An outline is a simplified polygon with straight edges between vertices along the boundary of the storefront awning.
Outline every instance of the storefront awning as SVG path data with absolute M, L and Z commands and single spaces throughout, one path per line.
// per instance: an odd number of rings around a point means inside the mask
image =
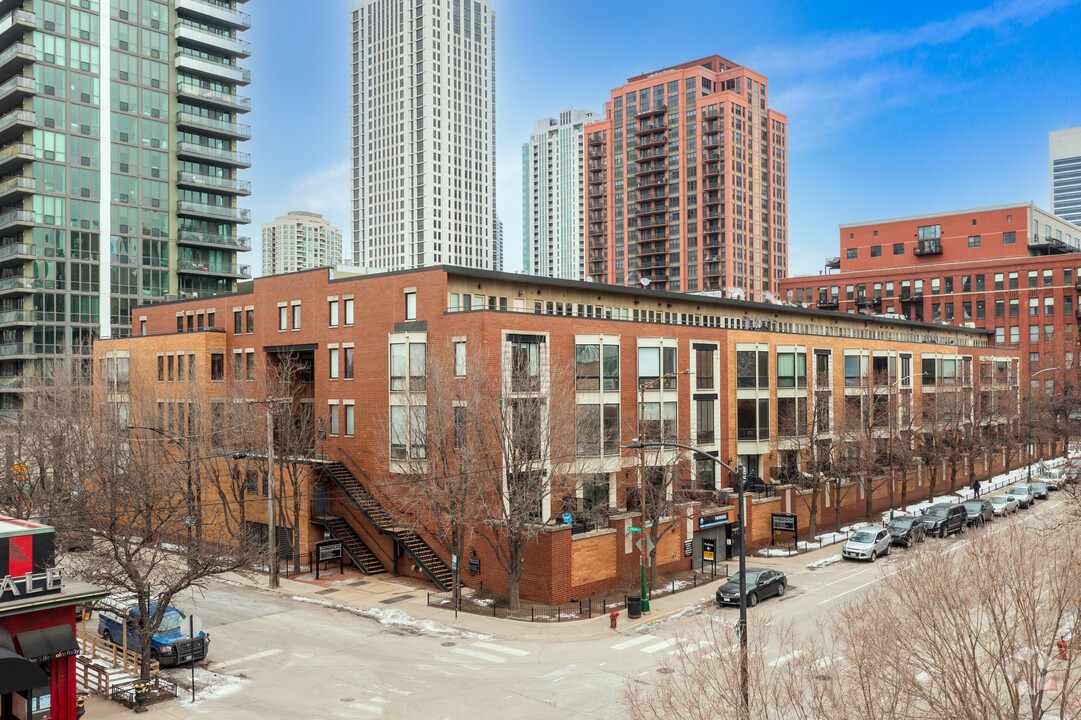
M 31 661 L 60 658 L 78 654 L 78 644 L 71 626 L 67 625 L 61 625 L 32 631 L 18 633 L 16 637 L 24 658 Z
M 36 687 L 49 686 L 49 678 L 41 668 L 15 652 L 4 647 L 0 647 L 0 695 L 28 690 Z

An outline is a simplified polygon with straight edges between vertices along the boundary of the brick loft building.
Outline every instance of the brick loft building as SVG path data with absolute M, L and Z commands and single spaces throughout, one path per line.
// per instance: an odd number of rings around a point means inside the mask
M 786 117 L 768 106 L 766 77 L 716 55 L 630 78 L 627 83 L 613 89 L 602 121 L 586 125 L 587 277 L 599 282 L 633 286 L 648 278 L 650 286 L 675 291 L 724 290 L 729 296 L 758 301 L 778 293 L 778 283 L 787 271 L 787 194 Z
M 883 314 L 921 322 L 980 328 L 994 332 L 994 345 L 1020 349 L 1023 378 L 1043 368 L 1060 368 L 1073 374 L 1076 370 L 1077 323 L 1081 317 L 1081 228 L 1032 205 L 1016 204 L 840 225 L 840 255 L 826 260 L 826 275 L 787 277 L 781 284 L 786 302 L 848 313 Z M 1055 372 L 1043 376 L 1048 387 L 1053 387 Z
M 807 417 L 808 406 L 824 409 L 823 437 L 838 436 L 844 414 L 868 416 L 887 396 L 901 420 L 948 391 L 964 398 L 968 418 L 975 403 L 1013 418 L 1017 409 L 1017 351 L 994 348 L 988 331 L 593 283 L 443 267 L 364 276 L 342 276 L 326 269 L 255 279 L 250 292 L 147 306 L 135 317 L 132 337 L 98 341 L 95 348 L 113 403 L 156 402 L 159 421 L 181 430 L 186 422 L 169 406 L 185 383 L 205 376 L 211 385 L 209 415 L 220 428 L 228 395 L 261 397 L 260 377 L 288 357 L 299 360 L 301 402 L 320 424 L 300 533 L 312 542 L 327 532 L 342 538 L 362 571 L 413 574 L 447 587 L 451 562 L 426 526 L 407 530 L 398 519 L 409 478 L 444 472 L 446 454 L 460 452 L 459 435 L 501 413 L 501 432 L 515 439 L 507 458 L 524 452 L 550 479 L 551 492 L 535 498 L 534 518 L 543 528 L 526 553 L 522 596 L 555 603 L 621 587 L 637 573 L 639 558 L 630 529 L 640 522 L 638 453 L 620 447 L 636 436 L 689 443 L 733 465 L 740 462 L 765 483 L 741 510 L 728 495 L 732 480 L 704 457 L 657 450 L 645 454 L 646 475 L 670 505 L 659 525 L 670 528 L 657 543 L 660 572 L 688 569 L 700 559 L 701 539 L 709 537 L 728 550 L 741 514 L 752 545 L 769 542 L 771 512 L 796 512 L 805 531 L 808 507 L 798 491 L 777 481 L 803 462 L 785 418 Z M 480 507 L 462 568 L 465 584 L 500 591 L 508 581 L 486 541 Z M 249 485 L 253 523 L 257 526 L 266 491 L 257 480 Z M 532 427 L 552 428 L 551 443 L 520 440 Z M 503 438 L 492 435 L 470 451 L 497 453 Z M 518 410 L 537 397 L 543 401 L 539 422 Z M 844 517 L 860 517 L 864 503 L 852 492 Z M 151 378 L 137 398 L 127 378 Z M 888 489 L 873 496 L 876 508 L 889 506 Z M 877 417 L 876 442 L 886 442 L 887 427 Z M 832 501 L 828 491 L 820 500 L 823 518 Z M 916 477 L 909 496 L 928 490 Z M 183 412 L 209 412 L 191 404 Z

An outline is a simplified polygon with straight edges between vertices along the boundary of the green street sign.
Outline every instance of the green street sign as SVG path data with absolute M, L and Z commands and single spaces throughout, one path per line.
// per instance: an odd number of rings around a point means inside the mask
M 627 530 L 629 532 L 641 532 L 642 530 L 641 528 L 637 527 L 628 527 Z
M 652 520 L 651 522 L 647 522 L 645 525 L 645 528 L 652 528 L 653 526 Z

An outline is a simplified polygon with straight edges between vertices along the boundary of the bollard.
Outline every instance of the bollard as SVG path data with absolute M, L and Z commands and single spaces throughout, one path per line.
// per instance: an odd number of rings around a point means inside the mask
M 610 626 L 613 630 L 617 629 L 617 620 L 619 615 L 619 611 L 614 611 L 610 613 Z
M 535 622 L 535 607 L 531 606 L 531 622 Z

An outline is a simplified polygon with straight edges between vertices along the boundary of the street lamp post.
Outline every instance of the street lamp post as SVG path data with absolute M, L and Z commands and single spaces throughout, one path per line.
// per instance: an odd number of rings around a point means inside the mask
M 739 531 L 738 535 L 740 615 L 737 629 L 740 645 L 740 683 L 744 717 L 749 719 L 749 682 L 746 583 L 746 561 L 745 542 L 746 520 L 744 510 L 744 486 L 746 467 L 738 464 L 736 470 L 714 455 L 693 446 L 670 441 L 642 442 L 640 438 L 635 438 L 626 448 L 637 449 L 644 454 L 644 450 L 648 447 L 660 449 L 665 447 L 680 448 L 694 453 L 699 456 L 709 459 L 729 471 L 737 480 L 737 492 L 739 511 Z
M 647 521 L 645 495 L 645 445 L 639 442 L 637 446 L 639 450 L 639 485 L 641 513 L 640 527 L 641 607 L 643 612 L 650 613 L 650 607 L 647 590 L 648 547 L 645 533 Z M 645 384 L 639 384 L 638 393 L 638 437 L 636 441 L 642 437 L 644 402 L 644 391 L 650 388 L 666 378 L 691 373 L 689 368 L 683 371 L 676 371 L 661 375 Z M 658 401 L 661 425 L 663 430 L 663 401 Z
M 1033 392 L 1032 379 L 1041 373 L 1058 370 L 1058 366 L 1057 367 L 1045 368 L 1029 375 L 1028 408 L 1027 407 L 1028 422 L 1027 445 L 1028 464 L 1027 477 L 1027 482 L 1032 483 L 1032 465 L 1031 461 L 1032 449 L 1032 396 Z

